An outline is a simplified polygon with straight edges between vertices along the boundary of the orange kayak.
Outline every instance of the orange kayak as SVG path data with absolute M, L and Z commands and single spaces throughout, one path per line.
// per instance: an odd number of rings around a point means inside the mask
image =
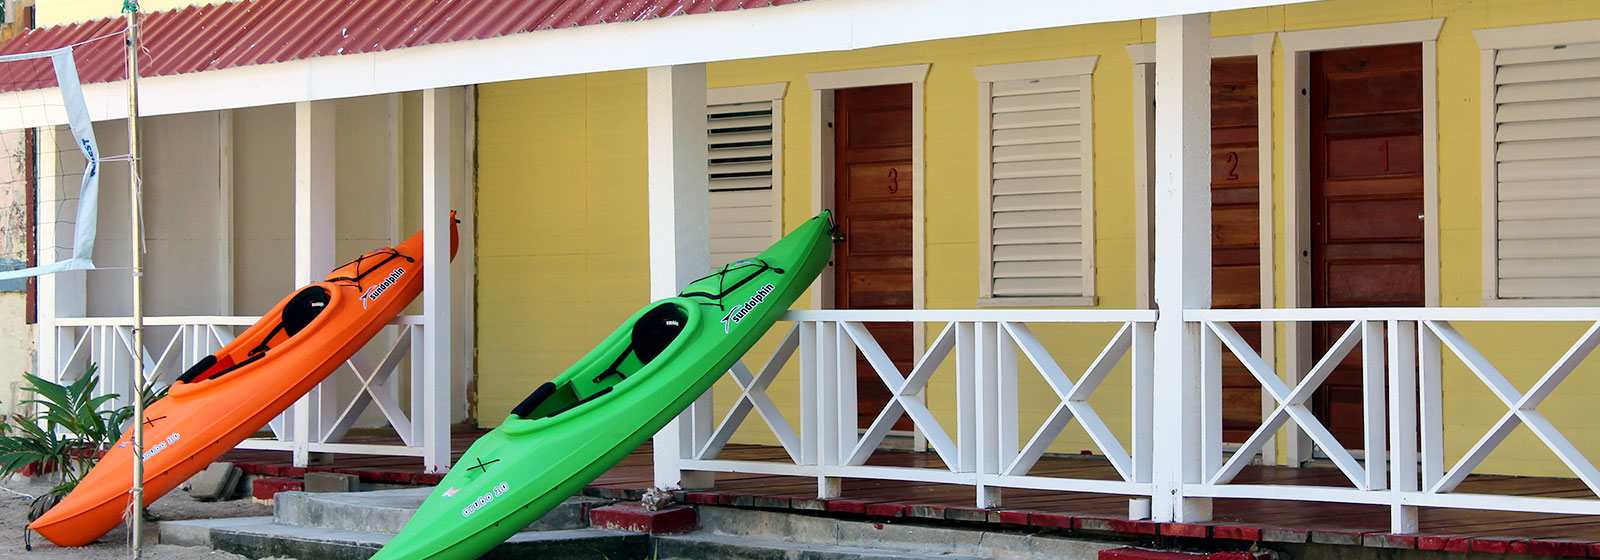
M 149 504 L 175 488 L 283 412 L 346 361 L 419 295 L 422 289 L 423 235 L 420 231 L 398 246 L 371 251 L 331 272 L 324 281 L 307 285 L 289 296 L 217 353 L 200 360 L 170 387 L 168 395 L 144 410 L 144 504 Z M 60 546 L 87 545 L 121 523 L 130 507 L 132 463 L 133 459 L 130 428 L 65 499 L 27 527 Z M 450 230 L 452 259 L 459 242 L 453 212 Z

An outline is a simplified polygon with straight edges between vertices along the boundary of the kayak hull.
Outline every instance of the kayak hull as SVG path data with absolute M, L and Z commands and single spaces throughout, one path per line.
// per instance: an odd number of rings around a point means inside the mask
M 146 407 L 143 500 L 146 505 L 166 494 L 267 424 L 344 363 L 417 297 L 422 288 L 422 232 L 395 247 L 373 251 L 331 272 L 324 281 L 301 287 L 216 353 L 202 360 L 171 386 L 166 397 Z M 65 499 L 27 527 L 59 546 L 87 545 L 121 523 L 131 507 L 133 452 L 130 428 Z M 453 258 L 459 235 L 451 219 L 451 253 Z
M 831 223 L 827 212 L 807 222 L 756 258 L 732 263 L 717 274 L 692 282 L 679 297 L 662 299 L 638 311 L 580 361 L 534 393 L 499 427 L 474 442 L 408 523 L 373 559 L 467 559 L 482 556 L 580 490 L 654 435 L 713 385 L 720 376 L 754 344 L 807 288 L 826 265 L 831 251 Z M 651 334 L 653 324 L 677 332 Z

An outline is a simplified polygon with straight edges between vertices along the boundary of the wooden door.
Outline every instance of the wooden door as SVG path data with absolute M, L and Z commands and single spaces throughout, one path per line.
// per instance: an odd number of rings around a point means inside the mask
M 1418 306 L 1425 305 L 1424 264 L 1422 122 L 1422 50 L 1418 43 L 1322 52 L 1311 55 L 1311 225 L 1312 304 L 1317 307 L 1363 307 Z M 1314 395 L 1314 412 L 1346 448 L 1360 448 L 1363 417 L 1361 396 L 1360 351 L 1357 346 Z M 1319 324 L 1313 330 L 1313 351 L 1320 357 L 1349 325 Z
M 1211 76 L 1212 293 L 1212 308 L 1260 308 L 1259 149 L 1258 77 L 1256 57 L 1237 57 L 1213 60 Z M 1261 386 L 1232 353 L 1223 352 L 1222 424 L 1224 441 L 1241 444 L 1260 426 Z M 1236 323 L 1233 327 L 1260 353 L 1261 331 L 1259 323 Z
M 845 241 L 835 246 L 834 307 L 842 309 L 910 309 L 912 305 L 912 90 L 909 84 L 835 90 L 835 214 Z M 914 349 L 913 329 L 910 323 L 867 324 L 869 330 L 903 374 L 913 367 Z M 886 405 L 891 393 L 868 363 L 858 355 L 857 367 L 859 423 L 865 429 Z M 913 425 L 903 416 L 894 428 L 908 431 Z

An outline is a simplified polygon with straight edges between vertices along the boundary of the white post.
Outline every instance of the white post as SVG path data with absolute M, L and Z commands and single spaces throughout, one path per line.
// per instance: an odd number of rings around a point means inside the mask
M 72 185 L 68 194 L 61 181 L 60 155 L 62 150 L 58 145 L 58 127 L 47 126 L 38 128 L 36 144 L 38 175 L 37 193 L 38 207 L 36 230 L 38 264 L 43 265 L 70 258 L 73 223 L 77 210 L 77 185 Z M 37 376 L 56 382 L 61 382 L 60 372 L 69 365 L 59 362 L 70 353 L 74 340 L 60 336 L 56 323 L 59 317 L 83 317 L 86 313 L 86 273 L 81 270 L 37 276 L 37 315 L 39 335 Z
M 456 88 L 423 90 L 423 210 L 424 247 L 423 254 L 423 371 L 424 385 L 419 389 L 425 392 L 423 405 L 424 461 L 426 473 L 444 472 L 451 463 L 450 435 L 451 373 L 451 313 L 450 206 L 452 146 L 451 127 L 457 103 Z
M 1185 483 L 1201 483 L 1203 456 L 1201 405 L 1201 343 L 1199 327 L 1183 322 L 1184 309 L 1204 309 L 1210 306 L 1210 198 L 1209 181 L 1210 97 L 1209 14 L 1161 17 L 1157 20 L 1156 63 L 1156 238 L 1155 297 L 1159 314 L 1155 334 L 1154 435 L 1152 518 L 1156 521 L 1192 522 L 1211 519 L 1211 499 L 1185 497 Z
M 1154 376 L 1153 364 L 1155 360 L 1154 344 L 1155 330 L 1154 325 L 1149 323 L 1134 323 L 1134 336 L 1131 352 L 1131 433 L 1132 445 L 1133 481 L 1137 483 L 1150 483 L 1152 479 L 1152 462 L 1154 440 L 1153 411 Z M 1143 497 L 1135 497 L 1129 499 L 1129 519 L 1139 520 L 1151 518 L 1151 499 Z
M 1001 463 L 1000 418 L 1002 414 L 1015 414 L 1014 410 L 1002 411 L 998 392 L 1000 371 L 998 322 L 978 322 L 974 328 L 974 385 L 971 389 L 974 395 L 976 464 L 976 471 L 980 474 L 990 475 L 999 474 L 1003 467 Z M 1001 488 L 978 484 L 975 489 L 976 508 L 998 508 L 1001 504 Z
M 1388 410 L 1390 415 L 1389 428 L 1389 441 L 1393 451 L 1390 464 L 1393 471 L 1391 494 L 1391 532 L 1397 534 L 1416 533 L 1419 528 L 1419 509 L 1415 506 L 1402 505 L 1403 494 L 1418 491 L 1417 410 L 1413 403 L 1417 403 L 1417 322 L 1389 321 L 1387 325 L 1390 399 Z M 1370 459 L 1367 463 L 1367 469 L 1377 468 Z
M 294 283 L 297 287 L 321 280 L 335 267 L 335 117 L 333 101 L 296 102 L 295 149 Z M 308 466 L 310 459 L 309 448 L 318 419 L 312 411 L 320 401 L 322 389 L 321 384 L 293 406 L 293 464 L 300 467 Z
M 839 392 L 841 383 L 839 372 L 840 334 L 837 322 L 820 322 L 816 324 L 816 351 L 817 411 L 818 435 L 816 439 L 818 464 L 823 469 L 840 465 L 844 453 L 840 427 L 841 418 Z M 817 480 L 818 498 L 837 498 L 842 496 L 842 478 L 818 475 Z M 857 421 L 853 414 L 849 420 L 853 429 Z
M 650 294 L 651 300 L 675 296 L 686 284 L 710 271 L 705 65 L 691 64 L 647 69 L 648 222 L 650 261 Z M 697 425 L 710 425 L 708 399 L 703 397 L 654 437 L 655 486 L 666 488 L 708 487 L 713 481 L 711 473 L 684 471 L 678 468 L 679 460 L 694 453 Z

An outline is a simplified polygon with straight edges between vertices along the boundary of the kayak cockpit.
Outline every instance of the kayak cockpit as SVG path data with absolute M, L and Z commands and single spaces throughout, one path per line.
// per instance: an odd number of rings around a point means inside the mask
M 571 376 L 561 383 L 547 382 L 536 389 L 510 413 L 526 421 L 554 416 L 610 393 L 615 386 L 641 370 L 675 342 L 688 323 L 688 315 L 683 308 L 671 301 L 656 306 L 639 317 L 629 332 L 629 341 L 603 369 L 593 367 Z M 596 366 L 607 363 L 596 359 L 591 363 Z
M 313 285 L 302 289 L 282 306 L 279 323 L 264 335 L 242 360 L 231 354 L 208 355 L 192 366 L 176 380 L 180 383 L 194 383 L 216 378 L 258 361 L 274 346 L 298 334 L 322 315 L 332 299 L 331 292 L 323 286 Z

